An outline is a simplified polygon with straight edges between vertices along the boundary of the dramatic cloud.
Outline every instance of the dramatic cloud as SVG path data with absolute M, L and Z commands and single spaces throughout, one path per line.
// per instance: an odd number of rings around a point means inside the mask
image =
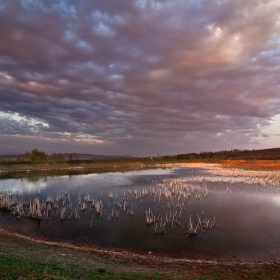
M 276 147 L 279 142 L 280 124 L 280 81 L 280 2 L 275 0 L 215 0 L 211 1 L 205 0 L 176 1 L 172 0 L 68 1 L 58 0 L 54 1 L 10 1 L 0 0 L 0 153 L 19 153 L 35 147 L 50 152 L 82 152 L 102 154 L 129 154 L 134 156 L 191 152 L 214 150 Z

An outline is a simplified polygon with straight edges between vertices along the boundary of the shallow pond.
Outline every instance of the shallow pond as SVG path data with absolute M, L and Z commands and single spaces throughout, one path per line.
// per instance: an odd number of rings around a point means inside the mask
M 53 177 L 48 176 L 36 179 L 28 178 L 0 180 L 0 192 L 2 201 L 5 199 L 11 201 L 13 205 L 9 211 L 1 209 L 0 222 L 1 226 L 29 235 L 46 239 L 120 250 L 124 249 L 145 254 L 156 254 L 199 259 L 241 259 L 260 260 L 279 257 L 280 247 L 280 196 L 279 187 L 244 181 L 234 178 L 205 174 L 205 170 L 197 168 L 174 168 L 111 173 Z M 37 207 L 41 217 L 37 218 L 30 213 Z

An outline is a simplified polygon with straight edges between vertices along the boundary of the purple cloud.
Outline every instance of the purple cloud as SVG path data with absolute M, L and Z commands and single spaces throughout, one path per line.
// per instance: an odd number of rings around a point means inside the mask
M 280 26 L 279 17 L 280 7 L 276 1 L 219 1 L 137 1 L 22 1 L 0 1 L 0 113 L 0 131 L 2 140 L 0 153 L 26 151 L 36 138 L 42 150 L 63 152 L 72 151 L 108 154 L 150 155 L 239 148 L 264 148 L 273 143 L 266 141 L 262 129 L 269 126 L 272 118 L 280 113 L 280 89 L 279 78 L 280 52 Z

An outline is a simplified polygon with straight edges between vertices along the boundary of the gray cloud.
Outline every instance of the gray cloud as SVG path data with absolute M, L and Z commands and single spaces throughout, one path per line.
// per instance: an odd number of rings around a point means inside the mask
M 2 1 L 0 5 L 0 86 L 1 135 L 11 143 L 22 143 L 21 147 L 27 147 L 32 139 L 37 139 L 41 149 L 71 151 L 75 149 L 82 152 L 141 155 L 182 153 L 193 151 L 264 147 L 262 128 L 269 126 L 271 118 L 280 113 L 280 86 L 279 82 L 280 62 L 280 36 L 279 5 L 276 0 L 262 1 L 254 0 L 245 2 L 240 0 L 210 1 L 78 1 Z M 9 151 L 19 152 L 21 145 L 15 144 Z M 1 153 L 7 152 L 3 143 Z

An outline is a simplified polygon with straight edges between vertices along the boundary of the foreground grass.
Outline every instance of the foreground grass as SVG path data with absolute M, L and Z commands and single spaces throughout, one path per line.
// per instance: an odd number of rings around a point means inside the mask
M 13 235 L 2 235 L 0 232 L 0 280 L 13 279 L 72 279 L 144 279 L 150 280 L 165 279 L 204 279 L 266 279 L 280 279 L 280 267 L 277 261 L 250 263 L 243 262 L 237 263 L 230 263 L 222 262 L 218 263 L 196 262 L 181 262 L 177 260 L 172 260 L 167 262 L 148 257 L 144 262 L 130 258 L 125 259 L 111 256 L 111 255 L 100 256 L 93 253 L 70 249 L 58 246 L 52 246 L 24 239 L 14 237 Z
M 154 269 L 146 268 L 137 265 L 133 265 L 128 261 L 109 258 L 104 258 L 85 253 L 75 251 L 66 249 L 48 247 L 19 240 L 12 240 L 6 237 L 0 237 L 1 246 L 0 251 L 0 279 L 163 279 L 176 276 L 171 274 L 167 275 Z

